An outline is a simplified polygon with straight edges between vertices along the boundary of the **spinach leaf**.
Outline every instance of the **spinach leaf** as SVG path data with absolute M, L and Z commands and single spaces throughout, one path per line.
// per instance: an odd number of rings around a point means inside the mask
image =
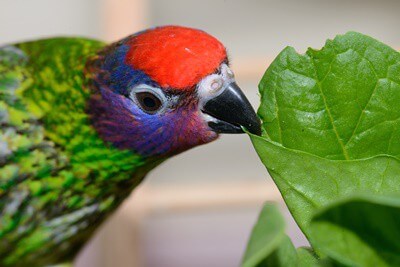
M 267 70 L 260 83 L 261 104 L 258 113 L 263 123 L 263 137 L 250 135 L 255 149 L 277 185 L 291 213 L 319 256 L 328 255 L 343 264 L 355 266 L 397 266 L 398 260 L 392 252 L 399 253 L 391 242 L 381 242 L 379 246 L 375 246 L 364 237 L 365 228 L 375 232 L 370 234 L 376 238 L 387 238 L 387 232 L 383 232 L 380 228 L 397 221 L 389 222 L 387 218 L 397 214 L 395 208 L 386 208 L 374 202 L 374 198 L 385 197 L 400 199 L 400 54 L 391 48 L 370 37 L 355 32 L 351 32 L 327 41 L 324 48 L 317 50 L 310 49 L 303 55 L 299 55 L 291 47 L 284 49 Z M 361 194 L 371 197 L 362 204 L 354 203 L 326 210 L 337 201 L 354 197 Z M 378 216 L 373 220 L 380 209 L 387 210 L 386 216 Z M 361 218 L 354 218 L 350 216 L 352 210 L 354 214 L 362 214 Z M 392 227 L 388 231 L 399 231 L 400 225 Z M 354 228 L 348 228 L 345 222 L 355 224 Z M 340 249 L 347 244 L 353 244 L 346 250 Z M 362 224 L 362 218 L 368 219 Z M 363 249 L 357 249 L 356 243 Z M 335 237 L 346 237 L 339 240 Z M 346 215 L 341 214 L 345 209 Z
M 312 249 L 307 247 L 301 247 L 297 249 L 298 258 L 298 262 L 297 266 L 300 267 L 336 267 L 343 266 L 335 262 L 329 258 L 326 258 L 320 259 Z
M 243 267 L 268 266 L 280 267 L 295 266 L 297 260 L 296 251 L 291 242 L 284 232 L 285 224 L 284 220 L 277 208 L 277 207 L 271 204 L 266 204 L 263 208 L 260 214 L 257 222 L 253 229 L 243 260 L 242 265 Z
M 310 48 L 305 55 L 298 55 L 293 48 L 289 47 L 282 51 L 267 70 L 259 85 L 261 97 L 261 105 L 258 112 L 263 122 L 265 133 L 271 140 L 279 143 L 285 147 L 303 151 L 326 158 L 347 160 L 369 157 L 380 154 L 400 155 L 400 68 L 400 54 L 391 48 L 367 36 L 357 33 L 352 32 L 337 37 L 332 41 L 327 41 L 325 47 L 318 51 Z
M 321 250 L 331 257 L 341 262 L 347 263 L 349 265 L 372 266 L 400 266 L 400 198 L 397 196 L 386 197 L 370 195 L 359 195 L 337 201 L 318 211 L 312 219 L 310 226 L 313 239 L 318 243 Z
M 333 261 L 327 258 L 321 259 L 315 254 L 311 248 L 300 248 L 296 250 L 288 236 L 284 233 L 285 225 L 284 220 L 276 206 L 267 202 L 264 206 L 260 214 L 257 222 L 253 229 L 252 233 L 249 240 L 246 252 L 243 258 L 242 267 L 326 267 L 340 266 Z
M 305 152 L 288 149 L 283 147 L 264 138 L 256 136 L 252 136 L 252 141 L 263 163 L 268 169 L 296 221 L 311 243 L 318 250 L 318 245 L 313 243 L 313 239 L 309 235 L 309 224 L 313 215 L 320 209 L 332 202 L 350 195 L 363 193 L 376 195 L 393 194 L 398 194 L 400 189 L 400 163 L 398 159 L 391 156 L 383 155 L 365 159 L 347 161 L 341 160 L 331 160 L 319 157 Z

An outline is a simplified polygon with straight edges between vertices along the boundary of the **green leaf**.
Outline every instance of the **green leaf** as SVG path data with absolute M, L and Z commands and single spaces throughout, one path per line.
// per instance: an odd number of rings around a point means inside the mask
M 400 266 L 400 199 L 397 197 L 381 197 L 370 195 L 362 196 L 356 196 L 335 202 L 320 210 L 313 218 L 310 225 L 311 235 L 318 244 L 321 250 L 334 259 L 352 266 Z
M 331 260 L 327 258 L 321 259 L 313 252 L 311 248 L 303 248 L 295 249 L 291 241 L 284 232 L 285 224 L 283 218 L 274 204 L 265 204 L 260 214 L 257 222 L 253 229 L 242 263 L 242 267 L 289 267 L 293 266 L 300 267 L 328 267 L 339 266 Z
M 260 84 L 261 104 L 258 112 L 263 122 L 263 137 L 250 135 L 255 149 L 277 185 L 297 223 L 308 238 L 313 247 L 321 256 L 325 246 L 317 236 L 312 234 L 310 224 L 314 214 L 336 200 L 362 193 L 372 195 L 400 195 L 400 110 L 398 106 L 400 102 L 400 54 L 391 48 L 365 35 L 351 32 L 326 42 L 325 47 L 318 51 L 309 49 L 305 55 L 299 55 L 290 47 L 281 52 L 266 72 Z M 336 232 L 324 232 L 323 236 L 339 234 Z M 356 248 L 351 253 L 361 253 Z M 362 266 L 362 261 L 356 260 L 357 264 Z
M 351 32 L 341 36 L 337 36 L 333 41 L 327 41 L 325 47 L 318 51 L 309 49 L 305 55 L 297 54 L 293 48 L 289 47 L 282 51 L 267 70 L 260 83 L 261 105 L 258 112 L 263 122 L 263 128 L 270 139 L 288 148 L 299 150 L 330 159 L 355 159 L 369 157 L 379 154 L 400 155 L 400 110 L 398 106 L 400 102 L 400 54 L 391 48 L 367 36 L 357 33 Z
M 303 247 L 297 249 L 298 257 L 298 266 L 305 267 L 316 267 L 321 266 L 319 262 L 318 257 L 312 250 L 311 248 L 303 248 Z
M 319 258 L 311 248 L 303 247 L 297 249 L 298 259 L 298 267 L 327 267 L 340 266 L 331 260 L 327 258 L 321 259 L 319 259 Z
M 280 266 L 285 267 L 295 266 L 297 259 L 296 251 L 288 237 L 284 233 L 285 223 L 276 206 L 272 204 L 266 204 L 263 208 L 260 214 L 257 222 L 253 229 L 242 263 L 242 267 L 250 267 L 261 266 L 265 267 L 269 266 L 278 267 Z
M 284 198 L 290 211 L 305 234 L 309 238 L 309 232 L 308 225 L 314 213 L 319 209 L 340 198 L 353 194 L 365 193 L 378 194 L 394 194 L 399 193 L 400 183 L 399 175 L 400 171 L 400 163 L 398 159 L 390 156 L 383 155 L 372 158 L 348 161 L 330 160 L 306 153 L 285 148 L 270 141 L 264 138 L 252 135 L 251 137 L 254 146 L 263 163 L 268 169 Z M 310 242 L 314 243 L 311 237 Z
M 289 237 L 285 235 L 284 235 L 278 247 L 268 255 L 267 255 L 261 263 L 255 266 L 262 267 L 293 267 L 297 266 L 296 261 L 297 263 L 297 259 L 296 250 L 293 245 Z

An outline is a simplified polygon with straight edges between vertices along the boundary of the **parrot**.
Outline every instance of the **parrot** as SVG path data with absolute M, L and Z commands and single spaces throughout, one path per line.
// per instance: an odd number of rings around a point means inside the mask
M 222 134 L 250 132 L 257 135 L 261 135 L 261 123 L 250 103 L 236 82 L 234 74 L 231 69 L 225 46 L 215 37 L 199 29 L 173 25 L 149 28 L 109 44 L 98 40 L 79 37 L 54 37 L 0 46 L 0 266 L 27 266 L 34 267 L 70 264 L 78 252 L 103 221 L 107 219 L 150 171 L 169 158 L 191 148 L 211 142 Z

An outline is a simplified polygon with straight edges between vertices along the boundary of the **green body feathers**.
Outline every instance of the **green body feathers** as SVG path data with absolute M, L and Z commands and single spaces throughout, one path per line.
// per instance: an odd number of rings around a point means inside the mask
M 0 234 L 0 266 L 41 266 L 67 260 L 74 255 L 95 228 L 130 192 L 156 163 L 149 163 L 139 156 L 127 150 L 118 150 L 103 142 L 90 125 L 85 109 L 90 92 L 87 88 L 84 70 L 86 60 L 104 46 L 102 43 L 86 39 L 64 38 L 57 38 L 2 47 L 0 49 Z

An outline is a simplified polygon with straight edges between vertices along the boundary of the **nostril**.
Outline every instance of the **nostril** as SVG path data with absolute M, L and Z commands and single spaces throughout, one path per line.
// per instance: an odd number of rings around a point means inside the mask
M 220 79 L 217 79 L 213 80 L 210 87 L 212 91 L 216 92 L 217 91 L 221 89 L 222 87 L 222 81 Z

